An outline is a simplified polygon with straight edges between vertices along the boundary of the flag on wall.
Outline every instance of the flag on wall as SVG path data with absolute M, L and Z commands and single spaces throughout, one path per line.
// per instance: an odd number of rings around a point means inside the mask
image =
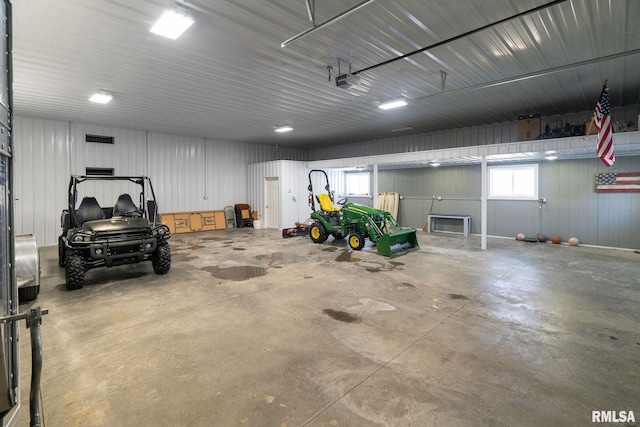
M 613 165 L 615 161 L 615 156 L 613 144 L 613 135 L 611 119 L 611 113 L 608 93 L 607 82 L 606 79 L 594 112 L 594 122 L 598 130 L 597 139 L 597 155 L 608 168 Z
M 598 192 L 623 193 L 628 192 L 640 192 L 640 173 L 637 172 L 633 173 L 596 173 L 596 180 L 595 191 Z

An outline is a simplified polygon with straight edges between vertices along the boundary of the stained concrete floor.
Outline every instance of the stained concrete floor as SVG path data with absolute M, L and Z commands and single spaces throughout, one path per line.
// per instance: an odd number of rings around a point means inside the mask
M 84 289 L 65 291 L 63 270 L 57 266 L 56 248 L 41 248 L 42 290 L 35 303 L 21 305 L 22 312 L 36 305 L 50 310 L 43 320 L 44 369 L 42 383 L 45 426 L 349 426 L 591 426 L 592 410 L 632 411 L 640 419 L 640 281 L 638 274 L 640 255 L 623 251 L 489 239 L 489 250 L 481 251 L 479 237 L 417 232 L 422 250 L 392 260 L 377 255 L 369 245 L 361 252 L 351 252 L 344 240 L 317 245 L 302 237 L 282 239 L 278 230 L 241 229 L 173 236 L 171 243 L 173 262 L 169 275 L 156 276 L 149 263 L 89 271 Z M 28 425 L 30 360 L 28 331 L 22 326 L 22 409 L 19 426 Z

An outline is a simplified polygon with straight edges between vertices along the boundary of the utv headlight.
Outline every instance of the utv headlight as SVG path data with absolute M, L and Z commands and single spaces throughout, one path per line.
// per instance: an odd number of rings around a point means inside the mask
M 73 237 L 73 241 L 75 242 L 79 242 L 83 241 L 83 236 L 81 235 L 76 235 Z

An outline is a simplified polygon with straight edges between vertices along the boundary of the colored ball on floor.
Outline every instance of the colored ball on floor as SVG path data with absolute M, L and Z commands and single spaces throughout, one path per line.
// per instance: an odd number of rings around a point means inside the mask
M 574 246 L 578 246 L 579 242 L 579 239 L 575 237 L 572 237 L 568 239 L 568 241 L 569 245 Z
M 559 236 L 555 235 L 551 237 L 551 239 L 552 243 L 556 244 L 560 244 L 562 240 L 561 239 Z
M 522 241 L 527 237 L 522 233 L 518 233 L 516 237 L 516 240 Z
M 540 242 L 547 242 L 548 239 L 546 235 L 542 234 L 538 234 L 537 236 L 537 240 Z

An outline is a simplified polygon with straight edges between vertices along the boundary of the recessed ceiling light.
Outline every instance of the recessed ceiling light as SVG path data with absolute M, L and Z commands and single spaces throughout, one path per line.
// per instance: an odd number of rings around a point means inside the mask
M 293 129 L 291 126 L 287 125 L 283 126 L 281 126 L 275 129 L 275 132 L 283 133 L 292 131 Z
M 553 160 L 557 159 L 557 156 L 553 155 L 549 155 L 544 158 L 547 160 Z
M 437 162 L 433 162 L 429 164 L 433 167 L 437 167 L 441 165 L 441 164 Z
M 555 154 L 555 151 L 551 150 L 547 151 L 544 153 L 547 155 L 551 155 Z
M 392 101 L 386 102 L 379 105 L 378 104 L 378 108 L 385 110 L 390 109 L 401 107 L 407 105 L 407 101 L 404 99 L 398 99 Z
M 103 90 L 103 91 L 98 92 L 93 94 L 89 99 L 89 101 L 96 103 L 105 104 L 112 100 L 113 97 L 111 93 Z
M 185 13 L 170 9 L 166 9 L 150 30 L 150 32 L 175 40 L 194 23 L 193 18 Z

